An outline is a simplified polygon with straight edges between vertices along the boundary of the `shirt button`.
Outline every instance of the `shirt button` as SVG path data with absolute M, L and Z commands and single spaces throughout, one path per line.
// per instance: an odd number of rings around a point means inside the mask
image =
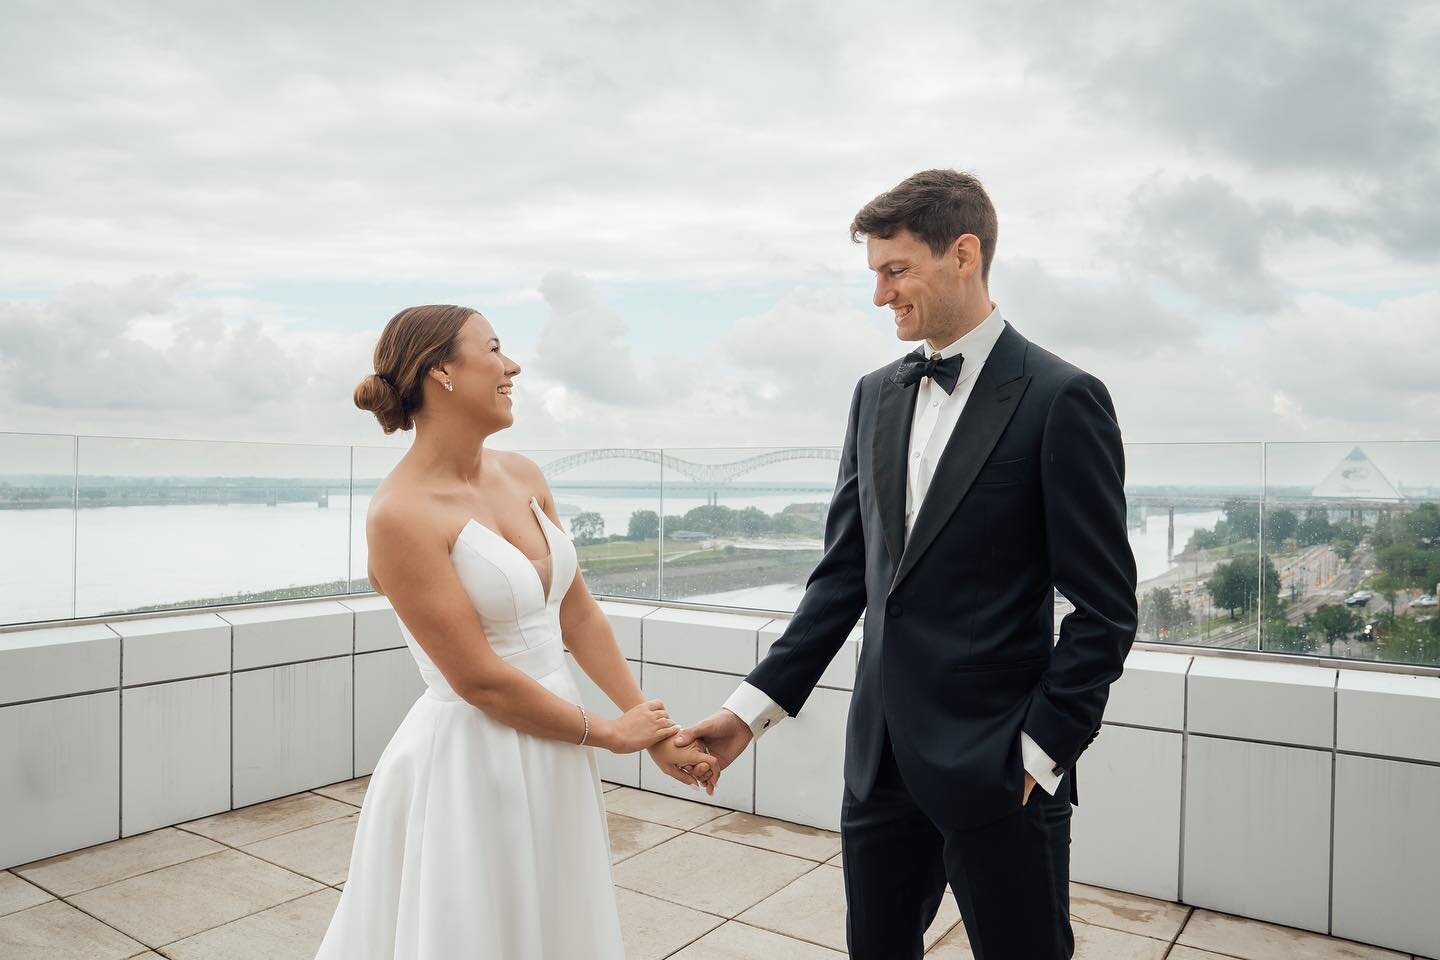
M 917 452 L 912 455 L 912 459 L 914 459 L 918 460 L 921 456 L 920 452 Z
M 936 400 L 931 402 L 931 407 L 938 407 L 939 402 L 940 401 Z

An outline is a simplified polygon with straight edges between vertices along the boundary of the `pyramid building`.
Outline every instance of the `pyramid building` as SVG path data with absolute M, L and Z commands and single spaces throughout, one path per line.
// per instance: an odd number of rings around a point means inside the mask
M 1374 501 L 1403 501 L 1403 497 L 1364 452 L 1357 446 L 1347 455 L 1311 493 L 1313 497 L 1327 499 L 1350 499 Z

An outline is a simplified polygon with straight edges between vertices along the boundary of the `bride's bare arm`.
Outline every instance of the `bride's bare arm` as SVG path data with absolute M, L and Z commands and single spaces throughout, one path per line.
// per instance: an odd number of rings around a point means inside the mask
M 608 619 L 590 592 L 579 570 L 563 596 L 560 609 L 560 621 L 563 640 L 580 667 L 613 703 L 623 711 L 643 702 L 645 697 L 619 647 Z M 658 766 L 671 777 L 692 786 L 698 781 L 682 767 L 698 765 L 702 776 L 708 772 L 704 745 L 698 743 L 686 748 L 668 747 L 668 740 L 651 746 L 650 751 Z M 558 528 L 560 523 L 542 473 L 536 467 L 535 480 L 544 491 L 540 505 Z
M 553 694 L 527 674 L 510 666 L 491 649 L 480 619 L 453 566 L 445 536 L 437 532 L 417 513 L 390 503 L 375 508 L 366 522 L 371 567 L 398 615 L 459 697 L 501 722 L 523 732 L 547 739 L 579 743 L 585 724 L 577 706 Z M 636 698 L 618 720 L 591 715 L 588 743 L 620 753 L 633 752 L 679 732 L 659 702 Z

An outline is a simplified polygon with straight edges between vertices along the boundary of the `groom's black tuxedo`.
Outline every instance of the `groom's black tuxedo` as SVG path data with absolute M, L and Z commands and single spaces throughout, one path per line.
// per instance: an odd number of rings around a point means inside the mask
M 1032 343 L 1007 323 L 978 374 L 905 542 L 906 461 L 916 390 L 890 381 L 899 360 L 861 378 L 854 391 L 834 494 L 826 523 L 825 551 L 785 632 L 746 680 L 795 716 L 863 610 L 863 639 L 848 724 L 844 772 L 848 802 L 868 800 L 893 746 L 893 762 L 916 807 L 944 832 L 967 831 L 1019 811 L 1024 782 L 1018 735 L 1023 731 L 1067 772 L 1099 730 L 1110 683 L 1118 678 L 1136 630 L 1136 569 L 1127 538 L 1121 434 L 1107 390 L 1098 379 Z M 1055 588 L 1075 605 L 1053 642 Z M 1066 798 L 1073 798 L 1074 774 L 1061 781 Z

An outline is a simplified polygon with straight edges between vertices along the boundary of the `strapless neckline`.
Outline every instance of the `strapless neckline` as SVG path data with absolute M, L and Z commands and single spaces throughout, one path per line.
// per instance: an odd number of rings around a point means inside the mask
M 451 553 L 458 547 L 465 534 L 472 526 L 483 531 L 510 548 L 522 557 L 534 572 L 540 586 L 545 605 L 549 605 L 554 587 L 555 573 L 555 548 L 550 536 L 550 529 L 558 530 L 540 506 L 536 497 L 531 495 L 530 502 L 549 549 L 546 557 L 538 562 L 532 559 L 517 546 L 502 535 L 472 517 L 468 519 L 457 535 Z M 546 566 L 550 582 L 547 584 L 539 569 L 541 565 Z

